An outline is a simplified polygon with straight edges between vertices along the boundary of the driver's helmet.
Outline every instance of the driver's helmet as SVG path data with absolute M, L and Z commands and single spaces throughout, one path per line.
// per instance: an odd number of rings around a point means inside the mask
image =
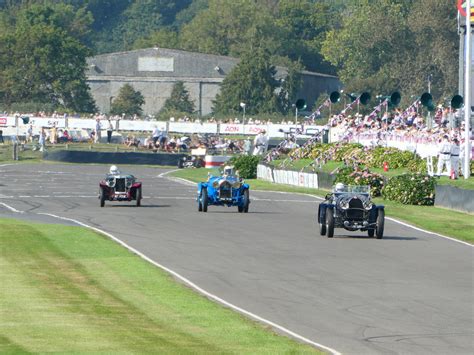
M 110 174 L 115 175 L 119 175 L 120 173 L 120 172 L 117 166 L 116 165 L 112 165 L 110 168 Z
M 344 192 L 346 189 L 345 185 L 342 183 L 337 183 L 335 186 L 334 191 L 337 192 Z
M 229 176 L 227 175 L 232 175 L 233 171 L 233 167 L 231 166 L 225 166 L 223 170 L 223 175 Z

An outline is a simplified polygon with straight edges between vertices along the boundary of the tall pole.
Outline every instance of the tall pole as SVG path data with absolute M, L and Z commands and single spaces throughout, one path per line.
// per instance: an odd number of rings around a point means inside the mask
M 298 109 L 299 108 L 295 107 L 295 125 L 297 125 L 298 119 Z
M 471 145 L 470 147 L 470 127 L 471 105 L 471 71 L 472 51 L 471 40 L 472 36 L 471 23 L 471 0 L 466 0 L 466 30 L 465 57 L 465 61 L 464 84 L 465 88 L 464 93 L 465 101 L 464 108 L 465 130 L 465 140 L 464 168 L 464 179 L 468 179 L 470 175 Z
M 427 122 L 427 126 L 430 130 L 432 127 L 431 112 L 429 111 L 428 110 Z M 431 84 L 432 74 L 429 74 L 428 77 L 428 93 L 431 94 Z

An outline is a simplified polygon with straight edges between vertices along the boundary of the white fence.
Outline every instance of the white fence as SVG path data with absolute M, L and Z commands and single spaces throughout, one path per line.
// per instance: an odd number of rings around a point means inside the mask
M 274 183 L 290 185 L 301 187 L 312 188 L 318 189 L 319 187 L 317 174 L 283 170 L 273 169 L 270 167 L 260 164 L 257 167 L 257 178 Z

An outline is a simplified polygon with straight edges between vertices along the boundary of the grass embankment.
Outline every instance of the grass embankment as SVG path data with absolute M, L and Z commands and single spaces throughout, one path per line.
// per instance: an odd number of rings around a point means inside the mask
M 474 218 L 471 214 L 459 212 L 431 206 L 419 206 L 405 205 L 375 197 L 374 202 L 378 204 L 382 204 L 386 206 L 386 215 L 411 224 L 424 229 L 474 244 Z M 287 185 L 276 184 L 256 179 L 247 179 L 246 182 L 250 185 L 251 189 L 273 191 L 281 191 L 303 193 L 324 197 L 329 191 L 305 188 L 301 188 Z M 208 170 L 215 174 L 218 174 L 217 169 L 183 169 L 172 173 L 171 175 L 197 182 L 206 180 Z M 451 180 L 444 178 L 449 181 L 458 182 Z
M 156 353 L 269 353 L 319 353 L 312 348 L 276 334 L 232 311 L 210 301 L 173 280 L 170 276 L 111 241 L 85 228 L 56 225 L 40 224 L 8 219 L 0 219 L 0 278 L 1 282 L 0 305 L 0 353 L 30 352 L 39 353 L 55 352 Z

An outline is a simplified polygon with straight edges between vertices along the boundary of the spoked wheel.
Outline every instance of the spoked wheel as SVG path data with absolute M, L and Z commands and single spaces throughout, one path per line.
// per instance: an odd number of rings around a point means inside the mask
M 104 207 L 105 205 L 105 193 L 103 188 L 101 186 L 100 188 L 99 195 L 100 203 L 100 207 Z
M 328 208 L 326 211 L 326 220 L 327 236 L 328 238 L 332 238 L 334 235 L 334 212 L 332 208 Z
M 136 206 L 139 207 L 141 206 L 142 192 L 142 188 L 140 187 L 141 188 L 137 188 L 136 193 Z
M 382 209 L 381 208 L 378 212 L 377 221 L 376 226 L 375 235 L 377 239 L 381 239 L 383 238 L 384 228 L 384 210 Z
M 201 202 L 201 197 L 198 197 L 198 211 L 201 212 L 202 212 L 203 208 L 202 201 Z
M 203 212 L 207 212 L 208 208 L 208 195 L 207 188 L 202 188 L 201 196 L 202 202 L 202 210 Z
M 243 207 L 243 211 L 244 213 L 248 213 L 249 209 L 249 205 L 250 201 L 249 196 L 249 191 L 247 188 L 245 191 L 244 189 L 243 198 L 244 202 Z

